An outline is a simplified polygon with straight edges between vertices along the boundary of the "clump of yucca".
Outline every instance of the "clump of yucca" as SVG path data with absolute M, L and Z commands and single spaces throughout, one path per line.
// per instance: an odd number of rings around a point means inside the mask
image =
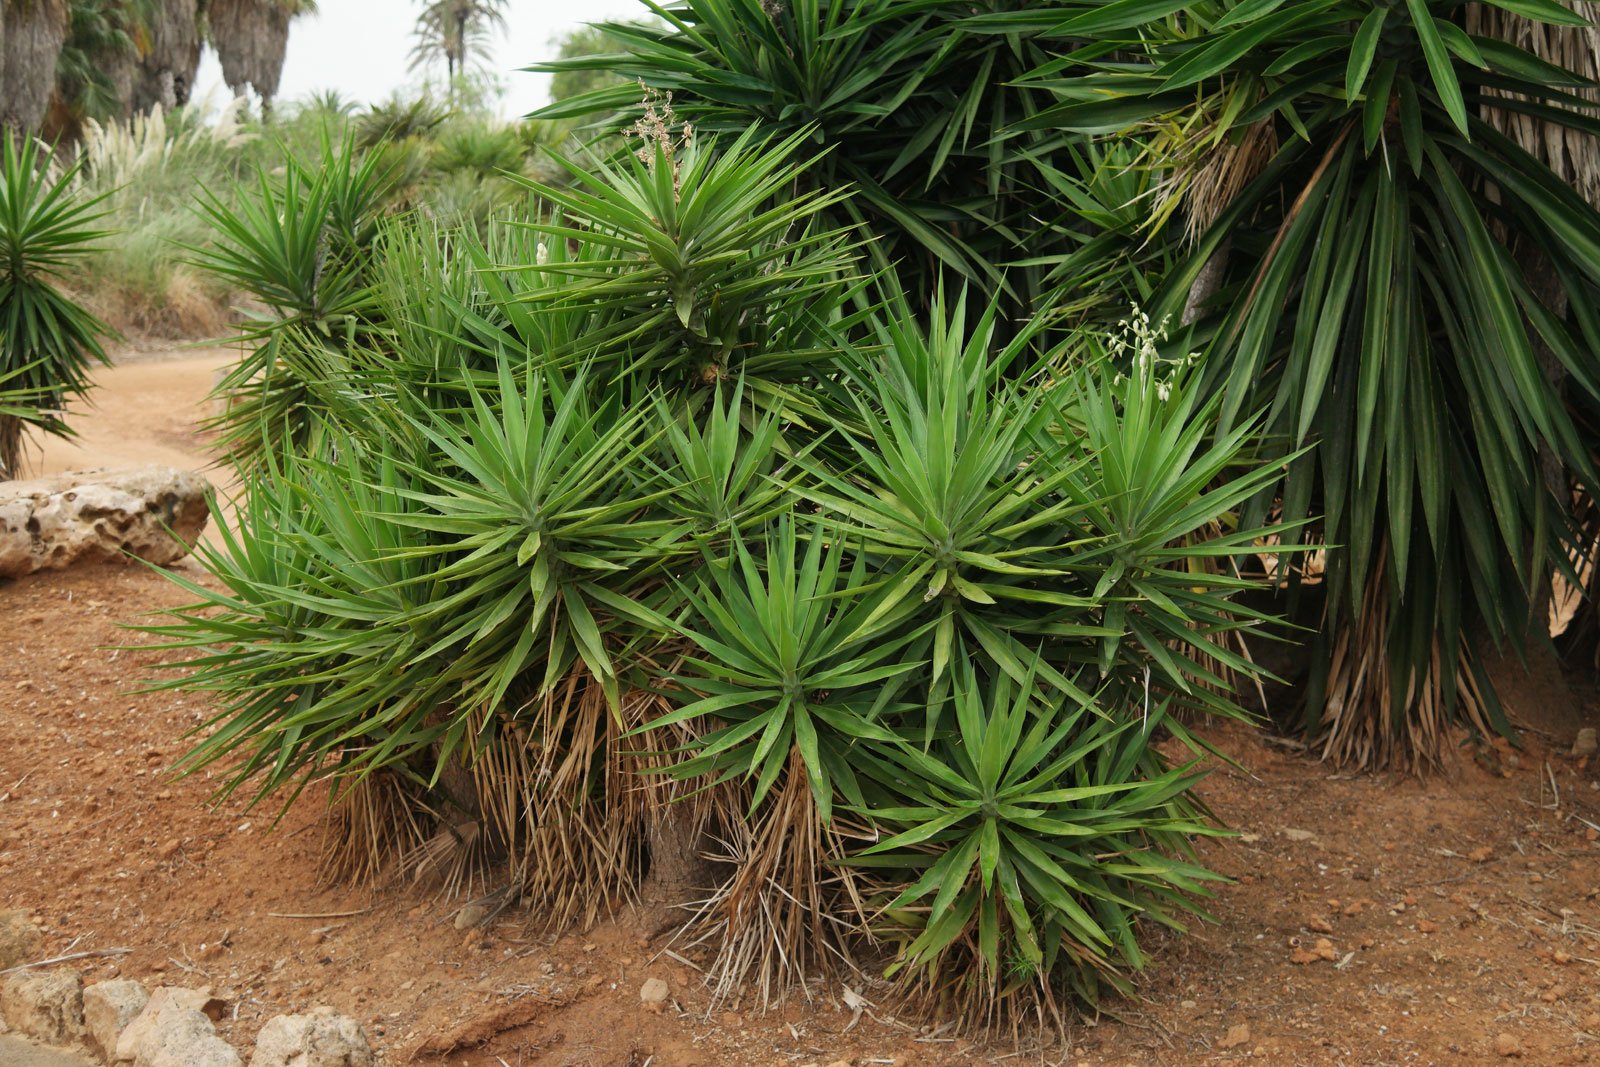
M 343 334 L 337 368 L 314 377 L 316 434 L 260 433 L 249 495 L 221 549 L 201 551 L 216 581 L 160 627 L 181 673 L 167 684 L 215 694 L 219 710 L 186 765 L 228 764 L 228 786 L 264 796 L 324 777 L 344 791 L 349 847 L 399 849 L 409 870 L 443 871 L 448 856 L 490 864 L 550 922 L 587 921 L 636 897 L 653 904 L 651 930 L 704 950 L 718 997 L 776 997 L 822 974 L 879 963 L 899 988 L 978 1023 L 1128 983 L 1144 923 L 1180 924 L 1213 876 L 1186 860 L 1190 836 L 1215 832 L 1191 794 L 1193 762 L 1172 766 L 1154 745 L 1179 707 L 1238 717 L 1214 665 L 1250 671 L 1223 639 L 1259 619 L 1227 599 L 1247 583 L 1206 564 L 1249 555 L 1257 537 L 1231 517 L 1268 476 L 1247 460 L 1245 430 L 1212 438 L 1210 412 L 1182 369 L 1143 361 L 1062 368 L 1032 326 L 1001 335 L 995 309 L 968 316 L 965 299 L 935 299 L 925 322 L 887 276 L 859 274 L 849 236 L 818 221 L 845 193 L 790 197 L 803 140 L 680 138 L 666 175 L 663 151 L 571 166 L 572 188 L 532 187 L 550 213 L 492 228 L 486 237 L 391 224 L 360 268 L 384 328 Z M 400 804 L 432 828 L 382 831 Z

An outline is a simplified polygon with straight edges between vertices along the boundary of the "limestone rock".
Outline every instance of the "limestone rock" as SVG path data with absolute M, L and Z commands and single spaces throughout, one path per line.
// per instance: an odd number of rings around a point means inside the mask
M 83 1035 L 84 1027 L 81 975 L 69 969 L 25 971 L 8 976 L 0 987 L 0 1011 L 11 1029 L 47 1044 L 69 1044 Z
M 122 1032 L 117 1041 L 113 1063 L 131 1063 L 135 1067 L 243 1067 L 243 1062 L 236 1052 L 217 1036 L 212 1021 L 201 1009 L 219 1003 L 208 991 L 163 987 L 154 991 L 142 1011 Z
M 173 562 L 187 554 L 208 521 L 211 486 L 202 475 L 173 468 L 152 466 L 141 468 L 76 472 L 37 480 L 0 482 L 0 578 L 16 577 L 42 569 L 60 569 L 77 562 L 126 561 L 131 555 L 159 565 Z
M 109 1063 L 115 1058 L 119 1036 L 140 1014 L 148 1002 L 149 995 L 141 983 L 130 979 L 119 979 L 94 984 L 85 988 L 82 995 L 85 1026 L 89 1047 Z
M 1571 754 L 1576 758 L 1582 758 L 1596 755 L 1597 751 L 1600 751 L 1600 741 L 1597 741 L 1597 729 L 1592 727 L 1586 727 L 1579 730 L 1575 739 Z
M 0 970 L 11 968 L 32 960 L 40 942 L 40 931 L 29 919 L 27 912 L 22 910 L 0 911 Z
M 649 978 L 643 984 L 640 991 L 640 1001 L 644 1006 L 658 1008 L 666 1003 L 670 996 L 670 990 L 666 982 L 659 978 Z
M 329 1008 L 315 1008 L 308 1014 L 285 1015 L 272 1018 L 260 1030 L 249 1067 L 371 1067 L 375 1059 L 364 1032 L 356 1021 Z

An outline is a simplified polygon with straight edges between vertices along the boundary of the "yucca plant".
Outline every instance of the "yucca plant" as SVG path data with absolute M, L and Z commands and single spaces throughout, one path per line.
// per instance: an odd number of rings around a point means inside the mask
M 1203 816 L 1184 795 L 1189 783 L 1148 741 L 1159 732 L 1204 747 L 1167 713 L 1177 706 L 1242 717 L 1215 665 L 1256 673 L 1223 639 L 1264 619 L 1231 603 L 1262 533 L 1240 525 L 1237 507 L 1276 475 L 1255 469 L 1244 429 L 1211 441 L 1214 413 L 1179 368 L 1138 357 L 1054 378 L 1046 361 L 1024 371 L 1029 331 L 997 345 L 992 312 L 969 324 L 961 300 L 935 303 L 936 323 L 924 335 L 904 298 L 888 299 L 872 346 L 840 345 L 841 380 L 852 384 L 864 430 L 802 459 L 794 493 L 822 509 L 818 526 L 780 517 L 763 542 L 742 541 L 685 595 L 679 632 L 688 644 L 661 694 L 678 705 L 640 730 L 698 725 L 665 772 L 710 791 L 713 852 L 730 865 L 682 936 L 716 940 L 721 950 L 710 970 L 720 996 L 754 984 L 766 994 L 837 958 L 855 958 L 861 937 L 884 936 L 900 952 L 890 969 L 907 991 L 968 998 L 978 1020 L 1126 983 L 1141 959 L 1134 938 L 1142 917 L 1170 921 L 1205 876 L 1173 851 Z M 1006 906 L 963 835 L 995 832 L 961 822 L 964 798 L 983 794 L 973 739 L 992 727 L 1009 739 L 1011 700 L 1051 721 L 1031 738 L 1051 755 L 1035 787 L 1051 804 L 1050 779 L 1103 742 L 1117 757 L 1084 761 L 1081 799 L 1128 796 L 1092 805 L 1128 862 L 1105 865 L 1103 880 L 1060 877 L 1052 859 L 1015 909 L 1043 918 L 1044 934 L 994 915 Z M 961 842 L 962 858 L 922 841 Z M 887 859 L 869 846 L 893 838 Z
M 1007 293 L 1010 308 L 1026 310 L 1044 289 L 1044 269 L 1030 262 L 1067 248 L 1059 231 L 1040 227 L 1040 206 L 1053 224 L 1046 174 L 1058 135 L 1033 131 L 1015 135 L 1011 129 L 1054 101 L 1047 92 L 1017 82 L 1021 75 L 1057 58 L 1032 36 L 982 24 L 981 16 L 1023 13 L 1031 6 L 1014 0 L 866 0 L 858 3 L 746 0 L 693 0 L 662 6 L 647 0 L 641 7 L 657 16 L 649 22 L 600 24 L 615 51 L 543 63 L 536 68 L 561 75 L 592 71 L 629 80 L 566 98 L 534 113 L 533 117 L 614 123 L 617 113 L 639 114 L 639 83 L 667 99 L 676 113 L 702 134 L 799 137 L 821 149 L 797 181 L 800 191 L 855 190 L 823 216 L 831 226 L 860 225 L 875 266 L 894 264 L 909 292 L 930 296 L 942 274 L 969 282 L 979 294 Z
M 900 947 L 890 972 L 936 999 L 956 998 L 962 1009 L 998 1020 L 1019 994 L 1041 995 L 1055 1012 L 1071 995 L 1094 1000 L 1102 983 L 1127 991 L 1127 973 L 1144 964 L 1135 930 L 1142 919 L 1181 928 L 1184 915 L 1204 915 L 1196 902 L 1219 877 L 1187 859 L 1193 836 L 1218 833 L 1187 793 L 1199 777 L 1192 764 L 1150 770 L 1149 745 L 1165 722 L 1164 707 L 1142 717 L 1113 716 L 1060 692 L 1031 671 L 1017 682 L 1001 671 L 986 678 L 968 661 L 952 667 L 950 730 L 944 743 L 931 748 L 905 740 L 855 753 L 853 759 L 872 804 L 863 811 L 884 837 L 849 857 L 876 895 L 875 931 Z
M 213 244 L 193 250 L 197 265 L 222 282 L 257 298 L 269 310 L 247 326 L 239 338 L 247 352 L 215 388 L 225 410 L 211 422 L 230 461 L 247 469 L 266 451 L 304 448 L 319 424 L 315 395 L 297 362 L 317 359 L 320 347 L 344 353 L 371 342 L 378 306 L 371 282 L 372 250 L 386 205 L 390 177 L 378 152 L 359 157 L 349 139 L 337 148 L 324 138 L 320 160 L 314 164 L 288 159 L 281 179 L 264 171 L 258 174 L 256 196 L 231 205 L 212 195 L 201 199 L 201 209 L 213 225 Z
M 1418 0 L 1352 3 L 1061 5 L 1036 13 L 1063 43 L 1088 35 L 1124 54 L 1091 76 L 1064 77 L 1045 67 L 1028 80 L 1061 98 L 1022 125 L 1093 131 L 1181 114 L 1199 98 L 1211 110 L 1207 136 L 1225 144 L 1269 128 L 1279 147 L 1252 181 L 1212 209 L 1216 219 L 1149 306 L 1156 317 L 1181 315 L 1206 264 L 1219 277 L 1202 323 L 1178 341 L 1202 348 L 1206 380 L 1222 397 L 1222 426 L 1263 407 L 1282 450 L 1318 441 L 1318 451 L 1290 462 L 1274 493 L 1289 521 L 1316 514 L 1328 545 L 1327 603 L 1306 700 L 1306 724 L 1329 758 L 1360 765 L 1437 763 L 1448 723 L 1458 716 L 1480 731 L 1507 728 L 1480 672 L 1475 641 L 1522 643 L 1552 573 L 1573 545 L 1568 482 L 1592 492 L 1595 472 L 1572 411 L 1593 409 L 1600 385 L 1592 298 L 1600 278 L 1600 213 L 1482 116 L 1487 107 L 1574 129 L 1597 128 L 1584 80 L 1512 45 L 1465 29 L 1466 5 Z M 1583 19 L 1555 2 L 1508 2 L 1498 5 L 1537 20 L 1569 26 Z
M 1220 636 L 1254 620 L 1227 600 L 1244 580 L 1194 561 L 1245 562 L 1258 546 L 1235 508 L 1274 474 L 1257 471 L 1244 429 L 1213 437 L 1214 412 L 1181 373 L 1149 359 L 1062 366 L 1039 340 L 1045 323 L 1001 323 L 1000 299 L 944 298 L 853 274 L 848 236 L 822 222 L 846 191 L 779 200 L 807 168 L 799 139 L 712 138 L 668 127 L 637 157 L 599 164 L 548 196 L 562 213 L 460 234 L 392 229 L 377 245 L 374 328 L 303 363 L 325 438 L 315 450 L 264 450 L 238 539 L 207 560 L 220 581 L 158 630 L 174 654 L 199 654 L 171 684 L 215 692 L 222 706 L 191 767 L 228 762 L 228 787 L 289 791 L 331 777 L 346 799 L 342 825 L 362 841 L 406 844 L 405 869 L 438 872 L 447 855 L 506 860 L 509 880 L 555 926 L 636 896 L 665 908 L 661 930 L 715 946 L 709 972 L 720 996 L 755 987 L 768 1000 L 844 966 L 892 965 L 901 989 L 975 998 L 978 1023 L 1126 979 L 1143 919 L 1170 921 L 1203 877 L 1185 866 L 1179 836 L 1202 823 L 1189 784 L 1152 743 L 1174 704 L 1241 715 L 1212 685 Z M 983 797 L 1025 783 L 1014 822 L 1072 803 L 1096 851 L 1072 853 L 1054 824 L 1015 828 L 995 854 Z M 1025 720 L 1019 758 L 997 772 L 969 746 L 1003 746 Z M 401 805 L 420 826 L 385 835 L 370 820 Z M 939 863 L 953 888 L 932 898 L 916 889 Z M 981 854 L 968 866 L 942 859 L 975 835 Z M 1009 873 L 1027 886 L 1005 903 Z
M 851 435 L 853 460 L 840 474 L 816 470 L 816 489 L 802 489 L 883 560 L 905 561 L 896 596 L 921 601 L 938 619 L 932 650 L 932 678 L 937 684 L 947 664 L 974 656 L 991 660 L 1018 681 L 1029 670 L 1081 700 L 1113 679 L 1140 677 L 1159 692 L 1205 707 L 1220 679 L 1181 645 L 1250 674 L 1254 671 L 1219 639 L 1250 619 L 1226 599 L 1251 581 L 1205 562 L 1245 561 L 1264 531 L 1243 525 L 1238 508 L 1273 478 L 1248 457 L 1253 438 L 1248 423 L 1208 442 L 1217 404 L 1206 404 L 1186 367 L 1164 364 L 1137 329 L 1107 345 L 1123 366 L 1104 362 L 1065 373 L 1036 371 L 1013 382 L 1032 342 L 1026 329 L 1002 346 L 995 345 L 994 307 L 969 327 L 964 309 L 936 302 L 934 322 L 924 334 L 904 308 L 885 318 L 882 368 L 859 380 L 865 435 Z M 1224 699 L 1207 710 L 1233 715 L 1237 711 Z M 1024 666 L 1043 648 L 1037 667 Z
M 523 266 L 549 275 L 556 284 L 526 295 L 536 314 L 541 304 L 576 305 L 601 314 L 560 356 L 583 361 L 597 351 L 629 354 L 601 369 L 622 379 L 648 370 L 650 381 L 704 386 L 742 369 L 753 392 L 757 384 L 813 376 L 818 358 L 815 339 L 840 307 L 839 280 L 850 273 L 853 257 L 842 230 L 820 228 L 818 222 L 849 193 L 845 188 L 794 194 L 794 182 L 804 167 L 802 134 L 775 140 L 753 130 L 722 143 L 661 121 L 636 152 L 612 160 L 560 161 L 573 178 L 571 187 L 557 188 L 517 179 L 558 215 L 553 221 L 530 223 L 546 246 L 545 263 Z M 552 249 L 561 242 L 578 242 L 583 254 L 570 257 Z
M 77 196 L 75 182 L 81 162 L 63 168 L 32 139 L 0 135 L 0 302 L 0 377 L 10 398 L 7 411 L 0 414 L 0 479 L 20 477 L 27 429 L 32 428 L 59 436 L 70 436 L 64 410 L 70 401 L 84 397 L 91 388 L 90 372 L 95 363 L 108 363 L 103 345 L 113 331 L 63 291 L 63 277 L 105 234 L 97 228 L 99 199 Z

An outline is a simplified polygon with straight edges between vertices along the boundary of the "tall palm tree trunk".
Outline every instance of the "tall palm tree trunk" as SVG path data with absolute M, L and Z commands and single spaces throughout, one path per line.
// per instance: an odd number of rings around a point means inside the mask
M 217 51 L 226 83 L 237 96 L 252 88 L 261 98 L 264 111 L 268 110 L 278 91 L 285 60 L 292 12 L 282 0 L 210 0 L 208 15 L 210 38 Z
M 134 111 L 145 113 L 158 106 L 168 109 L 188 103 L 201 53 L 198 0 L 160 0 L 155 6 L 150 27 L 151 44 L 133 77 L 132 102 Z
M 0 7 L 0 35 L 4 38 L 0 52 L 0 127 L 30 133 L 37 131 L 45 115 L 55 84 L 56 63 L 67 35 L 69 24 L 67 0 L 6 0 Z

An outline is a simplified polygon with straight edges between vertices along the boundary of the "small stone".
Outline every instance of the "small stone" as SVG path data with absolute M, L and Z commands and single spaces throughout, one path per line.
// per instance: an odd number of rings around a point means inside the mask
M 1218 1041 L 1218 1047 L 1224 1049 L 1230 1049 L 1242 1046 L 1251 1041 L 1251 1030 L 1248 1023 L 1240 1023 L 1230 1026 L 1224 1037 Z
M 242 1060 L 215 1033 L 213 1023 L 223 1012 L 226 1004 L 207 988 L 197 990 L 162 986 L 152 992 L 143 1010 L 123 1030 L 116 1044 L 116 1062 L 136 1062 L 138 1067 L 242 1067 Z M 194 1060 L 176 1059 L 190 1045 L 194 1050 Z
M 1505 1058 L 1520 1057 L 1522 1052 L 1519 1040 L 1512 1034 L 1505 1032 L 1500 1032 L 1494 1039 L 1493 1046 L 1496 1054 Z
M 670 989 L 667 983 L 659 978 L 650 978 L 643 983 L 639 994 L 641 1003 L 652 1010 L 660 1011 L 667 1002 L 670 996 Z
M 1282 831 L 1283 835 L 1291 841 L 1302 842 L 1313 840 L 1315 836 L 1311 831 L 1290 828 Z
M 277 1016 L 268 1021 L 260 1031 L 249 1067 L 372 1067 L 374 1057 L 369 1043 L 360 1026 L 354 1019 L 324 1007 L 305 1014 Z
M 1331 934 L 1333 931 L 1332 925 L 1324 918 L 1320 916 L 1313 916 L 1306 922 L 1306 927 L 1310 930 L 1314 932 L 1326 934 Z
M 1596 755 L 1600 748 L 1600 738 L 1597 738 L 1597 729 L 1593 727 L 1585 727 L 1578 730 L 1572 749 L 1572 756 L 1576 758 L 1582 758 Z
M 149 995 L 141 983 L 130 979 L 120 979 L 88 985 L 83 991 L 82 998 L 88 1046 L 108 1062 L 114 1059 L 120 1035 L 143 1010 L 149 999 Z
M 1493 857 L 1493 848 L 1486 846 L 1474 850 L 1467 854 L 1467 858 L 1474 863 L 1486 863 Z
M 454 922 L 455 929 L 464 931 L 481 923 L 488 916 L 488 910 L 484 905 L 472 904 L 464 907 L 457 912 Z
M 1436 932 L 1438 928 L 1437 924 L 1426 919 L 1417 921 L 1416 927 L 1419 932 L 1426 934 Z
M 181 843 L 178 839 L 174 838 L 168 840 L 162 844 L 158 850 L 158 856 L 162 861 L 170 860 L 177 854 L 181 847 Z

